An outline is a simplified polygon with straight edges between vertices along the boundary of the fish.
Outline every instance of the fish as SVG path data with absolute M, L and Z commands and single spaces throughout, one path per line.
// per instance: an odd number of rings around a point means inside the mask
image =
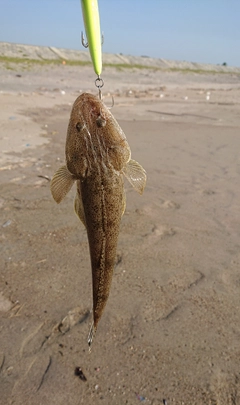
M 66 164 L 58 169 L 51 180 L 50 188 L 54 200 L 59 204 L 76 182 L 76 194 L 74 202 L 74 208 L 77 215 L 86 228 L 87 232 L 91 262 L 92 278 L 93 320 L 88 337 L 89 350 L 108 299 L 116 260 L 116 252 L 121 220 L 125 210 L 126 204 L 124 181 L 124 175 L 132 186 L 139 194 L 143 193 L 146 182 L 146 172 L 140 164 L 131 158 L 131 151 L 124 132 L 110 111 L 99 97 L 88 93 L 83 93 L 74 101 L 68 125 L 65 149 Z

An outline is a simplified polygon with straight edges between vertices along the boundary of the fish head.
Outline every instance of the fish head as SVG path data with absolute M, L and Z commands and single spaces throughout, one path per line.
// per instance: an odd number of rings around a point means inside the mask
M 123 167 L 130 159 L 131 152 L 124 133 L 119 125 L 109 110 L 100 98 L 88 93 L 82 93 L 76 100 L 73 105 L 68 128 L 66 144 L 66 160 L 68 169 L 72 174 L 78 178 L 84 178 L 94 165 L 94 163 L 100 163 L 106 167 L 111 166 L 116 170 L 120 171 Z

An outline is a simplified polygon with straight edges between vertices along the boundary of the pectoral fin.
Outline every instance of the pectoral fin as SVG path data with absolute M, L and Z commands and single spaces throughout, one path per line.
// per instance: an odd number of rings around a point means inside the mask
M 74 202 L 74 206 L 75 212 L 81 221 L 84 225 L 86 228 L 86 224 L 84 210 L 82 202 L 81 192 L 80 190 L 80 186 L 78 183 L 77 190 L 77 191 Z
M 126 177 L 135 190 L 141 194 L 143 193 L 146 183 L 146 172 L 142 166 L 136 161 L 131 159 L 126 165 L 123 170 L 123 173 Z
M 50 187 L 52 195 L 55 201 L 59 204 L 67 194 L 70 190 L 73 185 L 75 180 L 76 180 L 73 175 L 69 172 L 66 166 L 61 166 L 56 172 L 53 177 L 51 181 Z

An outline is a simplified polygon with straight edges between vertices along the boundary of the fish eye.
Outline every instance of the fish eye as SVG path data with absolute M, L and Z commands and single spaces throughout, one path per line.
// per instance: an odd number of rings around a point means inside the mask
M 84 124 L 80 122 L 77 122 L 76 127 L 77 131 L 79 132 L 84 128 Z
M 106 125 L 106 121 L 105 119 L 100 116 L 102 115 L 99 115 L 96 120 L 96 123 L 99 128 L 102 127 L 104 127 Z

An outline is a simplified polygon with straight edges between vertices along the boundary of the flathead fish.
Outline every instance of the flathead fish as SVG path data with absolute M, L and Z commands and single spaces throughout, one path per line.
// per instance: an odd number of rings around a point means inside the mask
M 93 95 L 84 92 L 76 100 L 73 105 L 68 127 L 65 150 L 66 158 L 66 165 L 59 168 L 51 180 L 51 190 L 54 200 L 59 204 L 76 181 L 77 189 L 74 205 L 76 213 L 86 228 L 87 232 L 90 252 L 92 273 L 93 307 L 93 323 L 89 334 L 88 343 L 91 347 L 93 336 L 105 307 L 109 294 L 116 257 L 116 251 L 121 219 L 125 209 L 125 195 L 123 179 L 124 174 L 135 190 L 142 194 L 146 181 L 146 172 L 139 163 L 131 159 L 131 152 L 124 133 L 109 110 L 100 99 Z

